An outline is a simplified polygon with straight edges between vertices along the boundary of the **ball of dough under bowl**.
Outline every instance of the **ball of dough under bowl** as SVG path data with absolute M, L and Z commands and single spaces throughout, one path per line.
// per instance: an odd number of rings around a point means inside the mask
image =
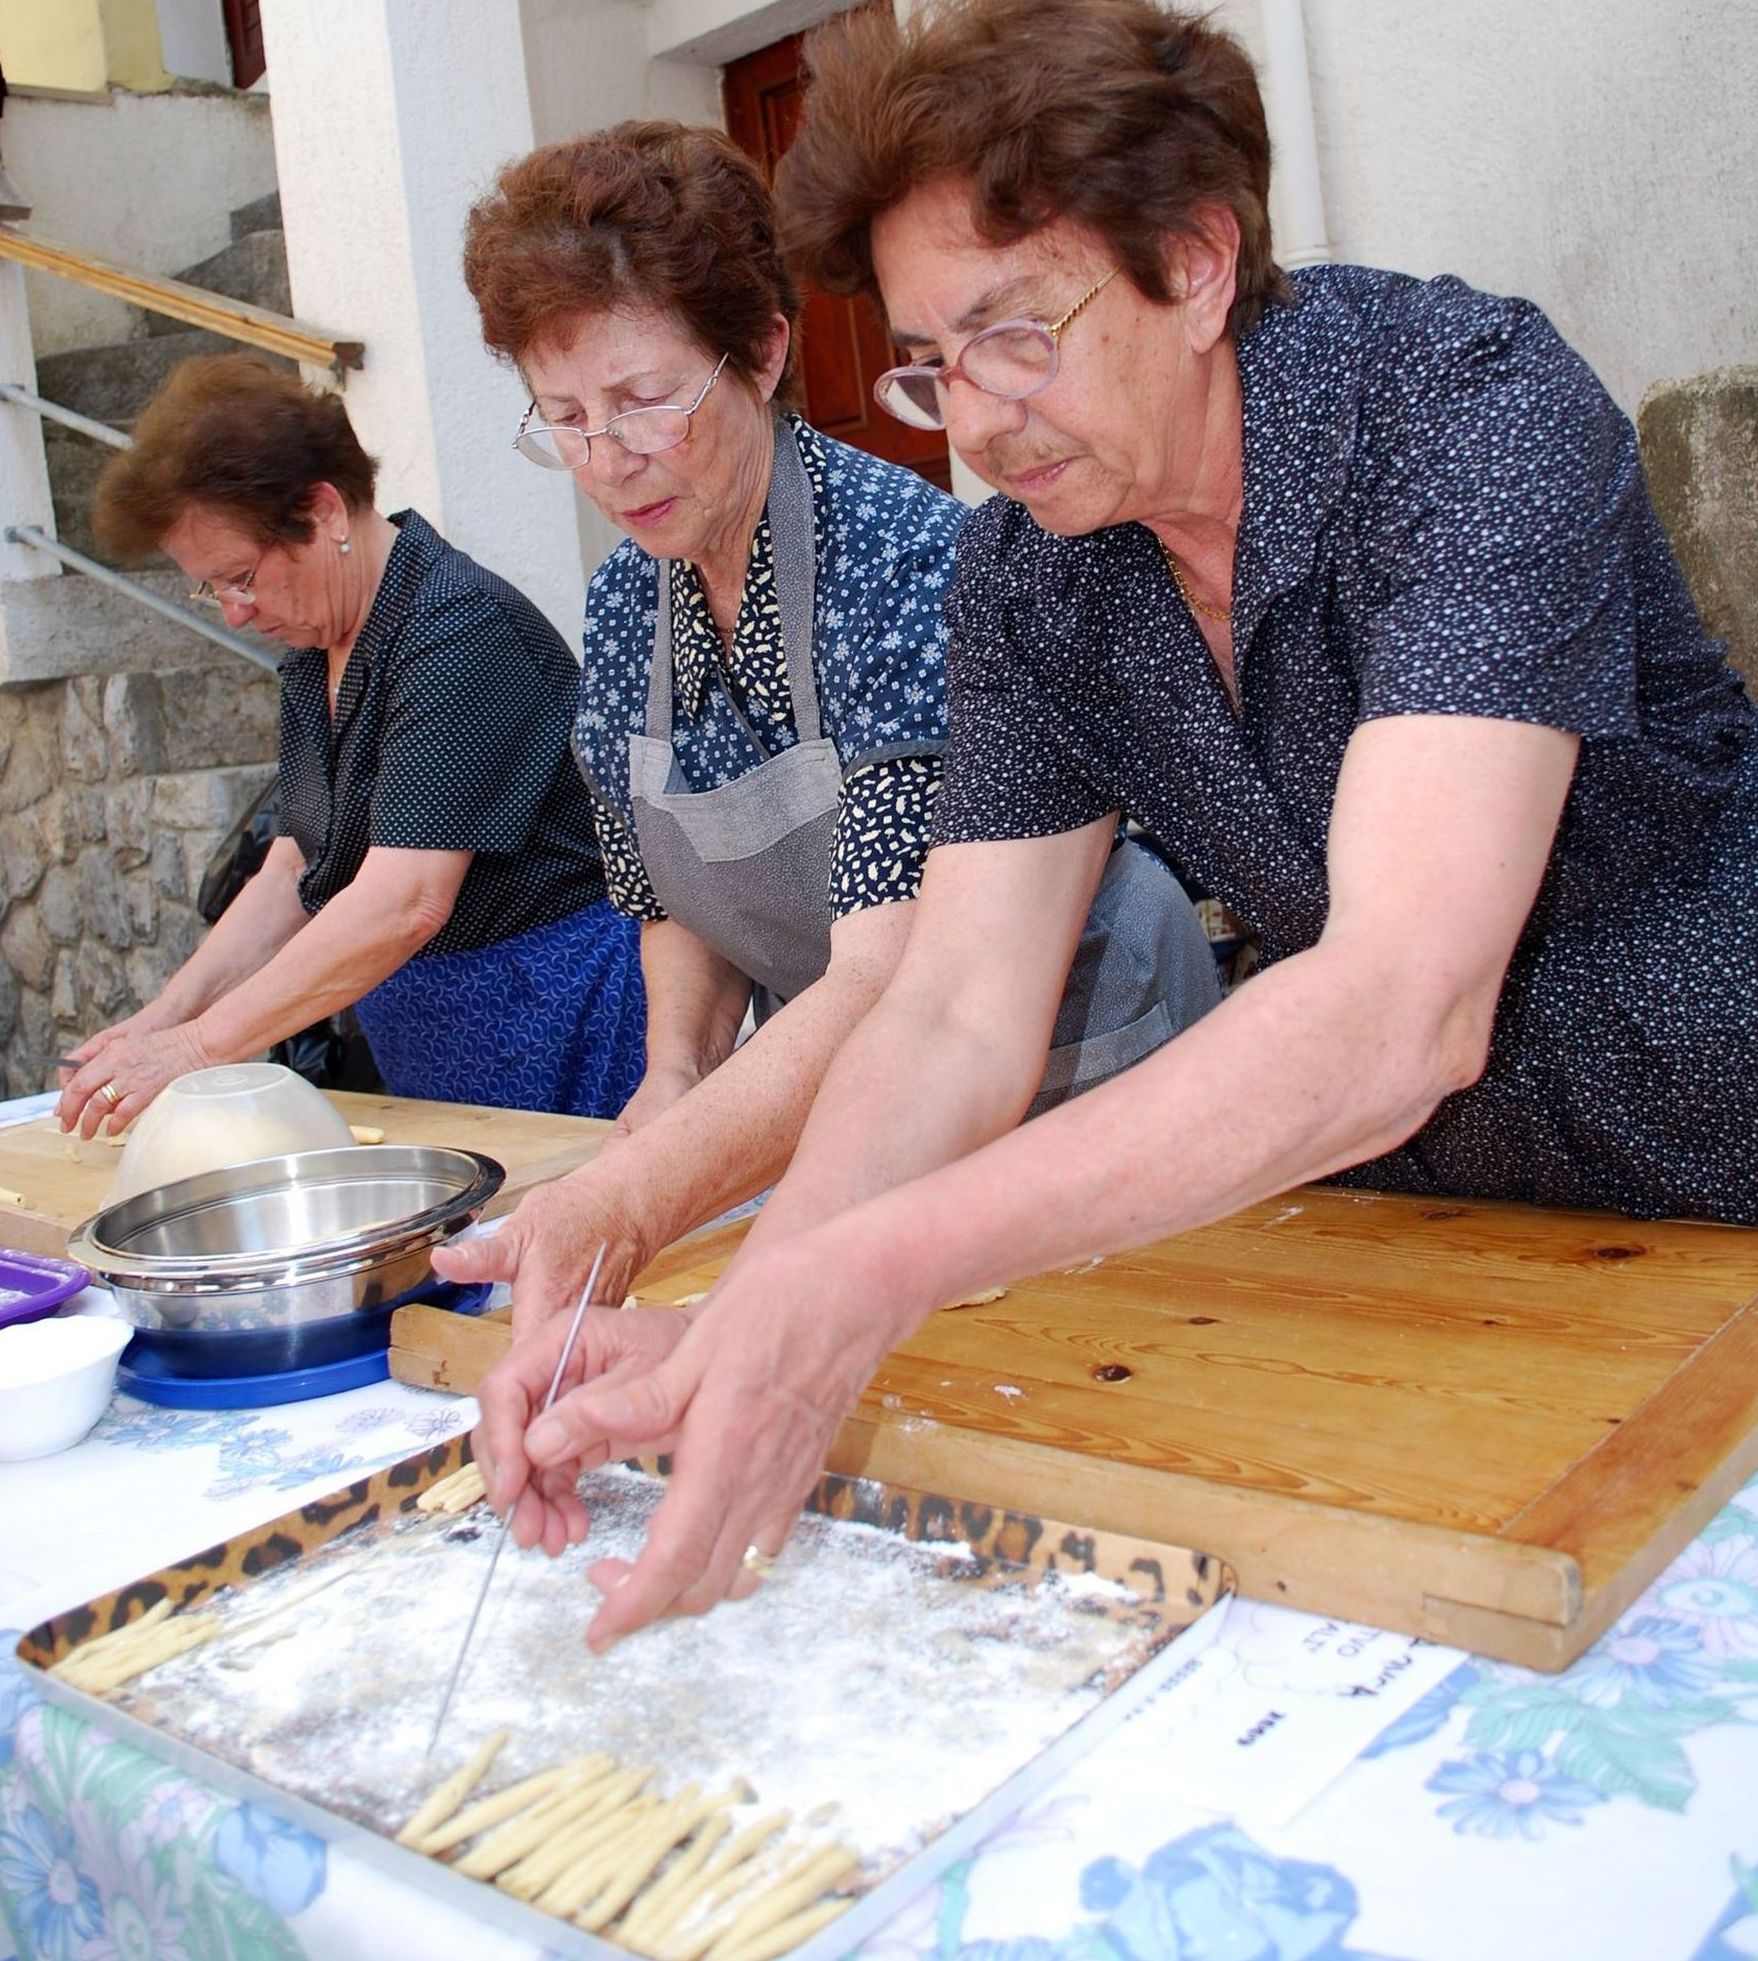
M 203 1173 L 285 1153 L 353 1145 L 353 1135 L 345 1118 L 319 1089 L 280 1064 L 234 1064 L 192 1072 L 171 1082 L 132 1125 L 105 1205 L 111 1207 L 152 1188 Z

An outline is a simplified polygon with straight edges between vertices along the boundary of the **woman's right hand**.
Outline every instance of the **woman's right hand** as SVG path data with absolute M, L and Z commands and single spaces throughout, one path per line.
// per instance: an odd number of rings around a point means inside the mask
M 169 1011 L 162 1007 L 162 997 L 145 1005 L 135 1013 L 114 1024 L 101 1029 L 67 1052 L 67 1063 L 83 1064 L 92 1060 L 114 1042 L 126 1036 L 155 1032 L 175 1024 L 179 1018 L 174 1011 Z
M 555 1315 L 572 1315 L 601 1246 L 607 1249 L 595 1292 L 599 1305 L 620 1305 L 631 1281 L 652 1256 L 635 1223 L 605 1197 L 590 1165 L 528 1193 L 498 1233 L 434 1249 L 433 1266 L 443 1279 L 463 1284 L 504 1281 L 511 1284 L 514 1342 L 523 1343 Z
M 538 1470 L 531 1465 L 525 1450 L 526 1430 L 543 1408 L 562 1345 L 571 1331 L 573 1315 L 555 1315 L 529 1338 L 518 1342 L 485 1379 L 477 1392 L 481 1412 L 472 1445 L 492 1508 L 510 1517 L 514 1541 L 524 1549 L 541 1544 L 552 1558 L 585 1537 L 589 1520 L 576 1488 L 581 1473 L 636 1450 L 607 1436 Z M 610 1386 L 649 1375 L 669 1355 L 688 1329 L 688 1311 L 668 1308 L 612 1310 L 589 1309 L 561 1380 L 558 1396 L 589 1382 Z

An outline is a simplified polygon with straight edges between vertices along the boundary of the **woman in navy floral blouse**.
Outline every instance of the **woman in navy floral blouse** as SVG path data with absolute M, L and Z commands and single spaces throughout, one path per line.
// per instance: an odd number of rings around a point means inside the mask
M 640 1559 L 607 1594 L 588 1637 L 600 1647 L 665 1612 L 699 1610 L 744 1584 L 745 1548 L 780 1548 L 844 1415 L 885 1353 L 948 1297 L 1199 1227 L 1308 1180 L 1758 1223 L 1758 719 L 1696 614 L 1648 498 L 1630 423 L 1532 305 L 1357 266 L 1277 269 L 1267 221 L 1270 146 L 1250 61 L 1224 33 L 1146 0 L 951 0 L 897 23 L 889 9 L 858 8 L 814 40 L 804 117 L 777 190 L 802 265 L 830 292 L 876 291 L 908 364 L 880 379 L 880 399 L 908 421 L 937 427 L 999 494 L 965 526 L 949 608 L 952 742 L 917 923 L 895 980 L 835 1060 L 796 1158 L 737 1259 L 657 1363 L 578 1388 L 524 1439 L 540 1479 L 603 1448 L 666 1438 L 674 1473 Z M 1263 938 L 1264 970 L 1129 1075 L 1028 1126 L 1005 1122 L 1029 1087 L 1059 940 L 1086 904 L 1120 811 L 1132 815 Z
M 775 245 L 770 197 L 755 166 L 718 132 L 642 122 L 541 150 L 509 168 L 471 217 L 464 265 L 490 347 L 519 366 L 534 399 L 515 441 L 532 461 L 566 471 L 626 538 L 591 579 L 574 752 L 594 796 L 611 901 L 640 921 L 649 1004 L 647 1072 L 600 1158 L 524 1201 L 506 1232 L 439 1262 L 450 1278 L 511 1278 L 521 1335 L 573 1300 L 601 1241 L 608 1297 L 672 1239 L 771 1184 L 785 1167 L 831 1056 L 895 971 L 915 908 L 946 737 L 942 606 L 965 508 L 914 474 L 833 441 L 776 406 L 788 390 L 798 298 Z M 1083 942 L 1109 974 L 1132 932 L 1146 953 L 1140 1008 L 1069 980 L 1061 1061 L 1043 1076 L 1042 1107 L 1127 1066 L 1216 999 L 1213 962 L 1176 880 L 1137 846 L 1116 853 L 1134 897 L 1111 930 L 1096 908 Z M 733 1052 L 747 1006 L 755 1006 L 757 1034 Z

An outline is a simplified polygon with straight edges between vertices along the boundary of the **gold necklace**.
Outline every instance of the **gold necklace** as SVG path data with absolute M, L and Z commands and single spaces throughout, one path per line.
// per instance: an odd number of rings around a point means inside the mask
M 1157 540 L 1169 572 L 1180 597 L 1193 612 L 1221 624 L 1231 626 L 1231 609 L 1214 607 L 1195 597 L 1186 584 L 1174 554 L 1164 540 Z

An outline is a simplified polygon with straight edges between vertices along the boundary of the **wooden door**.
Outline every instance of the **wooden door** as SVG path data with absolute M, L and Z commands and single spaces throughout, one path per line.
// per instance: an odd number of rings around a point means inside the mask
M 944 433 L 916 430 L 886 414 L 872 398 L 874 380 L 899 360 L 876 306 L 866 295 L 846 301 L 806 288 L 798 350 L 807 421 L 830 436 L 919 472 L 943 489 L 950 489 L 950 461 Z M 796 34 L 731 64 L 724 71 L 723 88 L 728 133 L 757 162 L 770 181 L 798 126 L 801 103 L 801 36 Z
M 266 63 L 259 0 L 223 0 L 223 11 L 235 86 L 242 89 L 251 87 L 264 74 Z

